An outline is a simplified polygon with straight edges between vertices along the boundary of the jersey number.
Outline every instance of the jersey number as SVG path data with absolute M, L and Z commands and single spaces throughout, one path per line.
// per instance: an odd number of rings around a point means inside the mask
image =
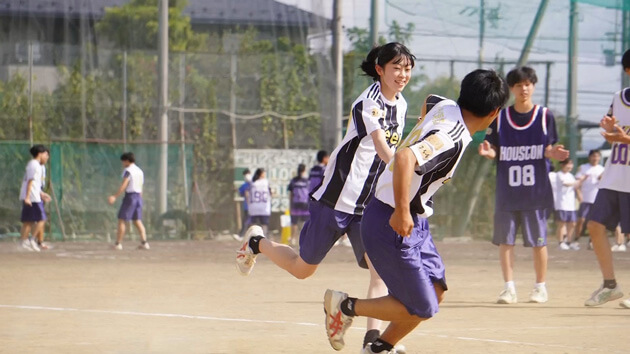
M 268 201 L 268 194 L 270 194 L 266 191 L 253 191 L 253 192 L 250 198 L 250 203 L 267 203 Z
M 629 157 L 628 148 L 628 144 L 624 144 L 618 143 L 614 145 L 611 154 L 611 164 L 615 164 L 624 165 L 628 164 Z
M 535 170 L 533 165 L 525 165 L 523 166 L 511 166 L 508 171 L 509 177 L 509 184 L 511 187 L 526 186 L 533 186 L 535 183 Z

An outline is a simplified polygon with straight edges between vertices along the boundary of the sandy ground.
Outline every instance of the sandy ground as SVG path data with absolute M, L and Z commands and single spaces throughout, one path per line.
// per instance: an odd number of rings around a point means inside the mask
M 326 338 L 323 323 L 322 298 L 326 288 L 344 290 L 355 296 L 363 296 L 367 290 L 368 272 L 355 266 L 351 250 L 342 246 L 334 248 L 313 277 L 306 280 L 296 280 L 261 256 L 250 277 L 239 276 L 235 270 L 234 257 L 238 242 L 231 240 L 152 242 L 150 251 L 133 250 L 133 242 L 126 242 L 124 251 L 114 252 L 102 243 L 56 243 L 54 249 L 40 253 L 19 252 L 14 242 L 0 242 L 0 353 L 334 353 Z M 630 310 L 621 309 L 616 301 L 597 308 L 585 308 L 582 303 L 602 281 L 593 251 L 560 251 L 555 246 L 550 248 L 548 287 L 551 299 L 545 305 L 525 303 L 534 281 L 531 251 L 517 246 L 516 283 L 520 302 L 515 305 L 497 305 L 493 303 L 503 286 L 495 247 L 486 242 L 475 241 L 466 243 L 437 243 L 446 263 L 449 290 L 439 313 L 431 320 L 422 324 L 403 341 L 410 353 L 630 353 Z M 364 318 L 357 318 L 346 336 L 345 353 L 359 353 L 366 323 Z M 614 254 L 618 281 L 630 291 L 629 252 Z

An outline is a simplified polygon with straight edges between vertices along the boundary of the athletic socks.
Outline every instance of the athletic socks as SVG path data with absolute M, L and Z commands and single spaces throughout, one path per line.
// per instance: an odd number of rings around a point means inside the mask
M 364 347 L 368 344 L 374 343 L 380 336 L 380 331 L 377 329 L 371 329 L 366 332 L 363 343 L 363 347 Z
M 505 284 L 505 289 L 513 292 L 517 291 L 515 289 L 515 285 L 514 281 L 507 281 Z
M 357 315 L 356 314 L 354 308 L 357 298 L 348 297 L 340 303 L 341 310 L 345 315 L 353 317 Z
M 617 287 L 617 284 L 615 279 L 611 279 L 613 280 L 604 280 L 603 285 L 603 287 L 609 289 L 613 289 Z
M 542 283 L 535 283 L 535 288 L 538 289 L 542 288 L 546 288 L 546 283 L 544 282 L 540 282 Z
M 252 236 L 249 241 L 249 246 L 250 248 L 254 254 L 258 254 L 260 253 L 259 244 L 260 240 L 264 237 L 262 236 Z
M 386 353 L 392 350 L 393 349 L 393 345 L 384 341 L 383 340 L 379 338 L 371 345 L 371 351 L 375 353 L 379 353 L 383 352 Z

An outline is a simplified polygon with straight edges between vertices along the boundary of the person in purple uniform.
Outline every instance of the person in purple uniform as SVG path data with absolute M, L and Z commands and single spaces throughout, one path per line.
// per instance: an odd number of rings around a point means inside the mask
M 121 155 L 121 161 L 124 171 L 122 176 L 123 180 L 116 193 L 108 197 L 108 203 L 113 205 L 118 196 L 125 192 L 122 204 L 119 210 L 118 217 L 117 239 L 113 249 L 118 250 L 122 250 L 122 240 L 126 231 L 126 223 L 132 220 L 137 229 L 141 239 L 141 243 L 138 248 L 147 250 L 150 248 L 146 237 L 146 231 L 142 221 L 142 210 L 143 204 L 142 195 L 144 180 L 144 176 L 143 172 L 135 163 L 135 155 L 131 152 L 126 152 Z
M 460 95 L 457 102 L 430 94 L 423 105 L 421 118 L 403 142 L 381 176 L 376 187 L 375 196 L 366 207 L 361 228 L 361 235 L 366 251 L 376 270 L 387 286 L 389 294 L 383 297 L 371 299 L 359 299 L 350 297 L 345 293 L 328 289 L 324 295 L 325 323 L 329 342 L 334 349 L 339 350 L 344 346 L 343 336 L 355 316 L 368 316 L 391 322 L 383 334 L 361 352 L 366 354 L 375 353 L 390 353 L 396 344 L 422 322 L 434 316 L 447 289 L 444 264 L 432 239 L 427 219 L 433 214 L 433 194 L 453 177 L 454 172 L 475 132 L 485 130 L 494 119 L 509 97 L 509 90 L 503 78 L 493 71 L 479 69 L 468 74 L 462 81 Z
M 517 230 L 522 227 L 524 246 L 533 248 L 536 283 L 529 300 L 536 303 L 545 303 L 548 297 L 545 283 L 547 267 L 547 217 L 554 206 L 553 194 L 548 172 L 547 158 L 551 158 L 560 161 L 565 160 L 570 154 L 562 145 L 554 145 L 558 141 L 553 114 L 546 108 L 533 103 L 532 98 L 537 80 L 536 72 L 531 68 L 525 66 L 516 68 L 509 72 L 506 78 L 511 91 L 515 98 L 514 105 L 504 109 L 489 128 L 485 140 L 479 147 L 479 154 L 484 157 L 497 160 L 496 188 L 493 244 L 498 245 L 500 260 L 505 286 L 496 303 L 511 304 L 518 302 L 513 277 L 514 248 Z
M 320 150 L 317 154 L 317 158 L 318 164 L 313 166 L 310 171 L 308 179 L 309 181 L 309 192 L 313 192 L 322 182 L 324 177 L 324 172 L 328 163 L 329 157 L 328 152 L 324 150 Z
M 299 239 L 299 233 L 309 216 L 308 206 L 309 196 L 309 181 L 306 175 L 306 166 L 303 164 L 298 164 L 297 176 L 292 179 L 288 187 L 288 191 L 290 192 L 290 211 L 292 230 L 290 244 L 296 245 Z

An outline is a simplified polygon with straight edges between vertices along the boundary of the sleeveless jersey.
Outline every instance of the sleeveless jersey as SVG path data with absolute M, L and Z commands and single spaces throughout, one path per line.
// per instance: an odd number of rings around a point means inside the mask
M 305 178 L 299 177 L 294 177 L 291 181 L 288 187 L 288 191 L 292 192 L 292 198 L 290 202 L 290 208 L 291 214 L 300 215 L 308 215 L 308 204 L 310 197 L 309 184 L 309 180 Z
M 248 208 L 249 215 L 254 216 L 267 216 L 271 215 L 271 201 L 270 195 L 269 184 L 267 179 L 259 179 L 251 184 L 249 189 Z
M 548 175 L 547 163 L 544 155 L 545 149 L 549 144 L 548 134 L 556 134 L 548 131 L 547 119 L 554 119 L 548 116 L 548 108 L 535 105 L 528 122 L 520 126 L 514 121 L 510 107 L 503 109 L 496 121 L 497 137 L 496 147 L 498 151 L 496 186 L 496 209 L 505 211 L 534 210 L 552 208 L 554 204 L 552 188 Z
M 627 180 L 630 175 L 630 159 L 629 144 L 624 143 L 614 142 L 611 147 L 611 154 L 605 164 L 605 168 L 599 186 L 600 189 L 608 189 L 626 193 L 630 193 L 630 182 Z M 630 88 L 625 88 L 615 94 L 609 113 L 613 115 L 617 120 L 617 124 L 628 134 L 630 134 Z

